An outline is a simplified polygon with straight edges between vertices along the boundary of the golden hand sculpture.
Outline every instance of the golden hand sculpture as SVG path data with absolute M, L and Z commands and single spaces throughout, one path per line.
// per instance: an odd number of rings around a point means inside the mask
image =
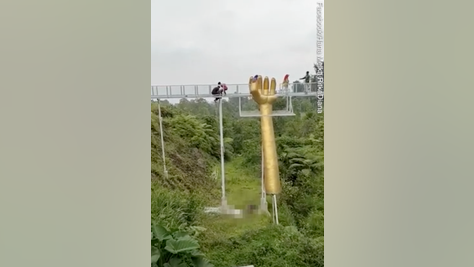
M 281 185 L 279 175 L 279 170 L 273 125 L 272 116 L 272 104 L 276 101 L 277 97 L 275 93 L 276 87 L 276 81 L 273 77 L 270 84 L 268 76 L 263 81 L 261 75 L 257 79 L 251 77 L 249 81 L 249 86 L 252 97 L 259 106 L 261 117 L 261 127 L 264 169 L 264 180 L 266 193 L 275 195 L 281 193 Z

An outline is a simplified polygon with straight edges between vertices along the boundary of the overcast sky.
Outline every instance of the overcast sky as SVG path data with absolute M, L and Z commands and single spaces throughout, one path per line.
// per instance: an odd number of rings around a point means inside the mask
M 314 72 L 312 65 L 316 62 L 316 0 L 310 0 L 201 0 L 197 1 L 187 0 L 166 1 L 162 0 L 151 0 L 151 85 L 215 84 L 219 81 L 230 84 L 246 84 L 250 76 L 257 74 L 274 77 L 280 82 L 285 74 L 289 73 L 291 81 L 303 77 L 306 71 Z

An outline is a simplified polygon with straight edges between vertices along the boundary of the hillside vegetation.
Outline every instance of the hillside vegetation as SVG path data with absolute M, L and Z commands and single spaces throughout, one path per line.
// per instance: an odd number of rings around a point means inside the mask
M 251 265 L 258 267 L 279 267 L 324 266 L 324 123 L 323 114 L 317 114 L 315 102 L 305 98 L 293 100 L 293 106 L 297 116 L 274 118 L 275 131 L 283 190 L 278 199 L 280 225 L 273 225 L 271 216 L 251 214 L 240 219 L 204 213 L 204 206 L 218 206 L 220 202 L 220 150 L 217 106 L 204 100 L 183 100 L 175 105 L 161 102 L 168 178 L 164 173 L 157 104 L 151 103 L 151 138 L 152 242 L 152 266 L 180 267 L 193 266 L 206 266 L 225 267 Z M 260 203 L 261 152 L 260 141 L 260 122 L 258 118 L 240 118 L 238 112 L 238 99 L 223 102 L 226 170 L 226 192 L 229 205 L 244 209 L 247 205 Z M 276 102 L 274 109 L 284 108 L 286 100 Z M 251 101 L 243 101 L 244 108 L 254 108 Z

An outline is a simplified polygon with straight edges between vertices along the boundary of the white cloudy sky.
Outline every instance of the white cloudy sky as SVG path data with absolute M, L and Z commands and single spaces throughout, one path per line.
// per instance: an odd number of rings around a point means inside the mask
M 288 72 L 291 81 L 303 77 L 306 71 L 314 72 L 312 67 L 316 60 L 316 0 L 310 0 L 198 0 L 177 0 L 173 1 L 151 0 L 151 84 L 158 85 L 214 84 L 220 81 L 230 84 L 246 84 L 250 76 L 256 74 L 275 77 L 279 82 Z

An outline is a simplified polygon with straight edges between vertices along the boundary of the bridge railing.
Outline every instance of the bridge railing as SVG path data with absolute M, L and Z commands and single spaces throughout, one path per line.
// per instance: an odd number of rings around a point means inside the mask
M 198 96 L 206 97 L 210 96 L 213 88 L 218 85 L 214 84 L 209 85 L 151 85 L 151 95 L 157 97 L 165 98 L 170 97 L 182 97 L 191 96 L 200 97 Z M 302 83 L 289 83 L 288 86 L 281 84 L 277 85 L 277 93 L 280 94 L 290 93 L 305 92 L 307 91 L 312 92 L 317 92 L 318 84 L 316 83 L 310 83 L 306 84 Z M 227 94 L 250 94 L 250 92 L 248 84 L 226 84 L 228 88 Z

